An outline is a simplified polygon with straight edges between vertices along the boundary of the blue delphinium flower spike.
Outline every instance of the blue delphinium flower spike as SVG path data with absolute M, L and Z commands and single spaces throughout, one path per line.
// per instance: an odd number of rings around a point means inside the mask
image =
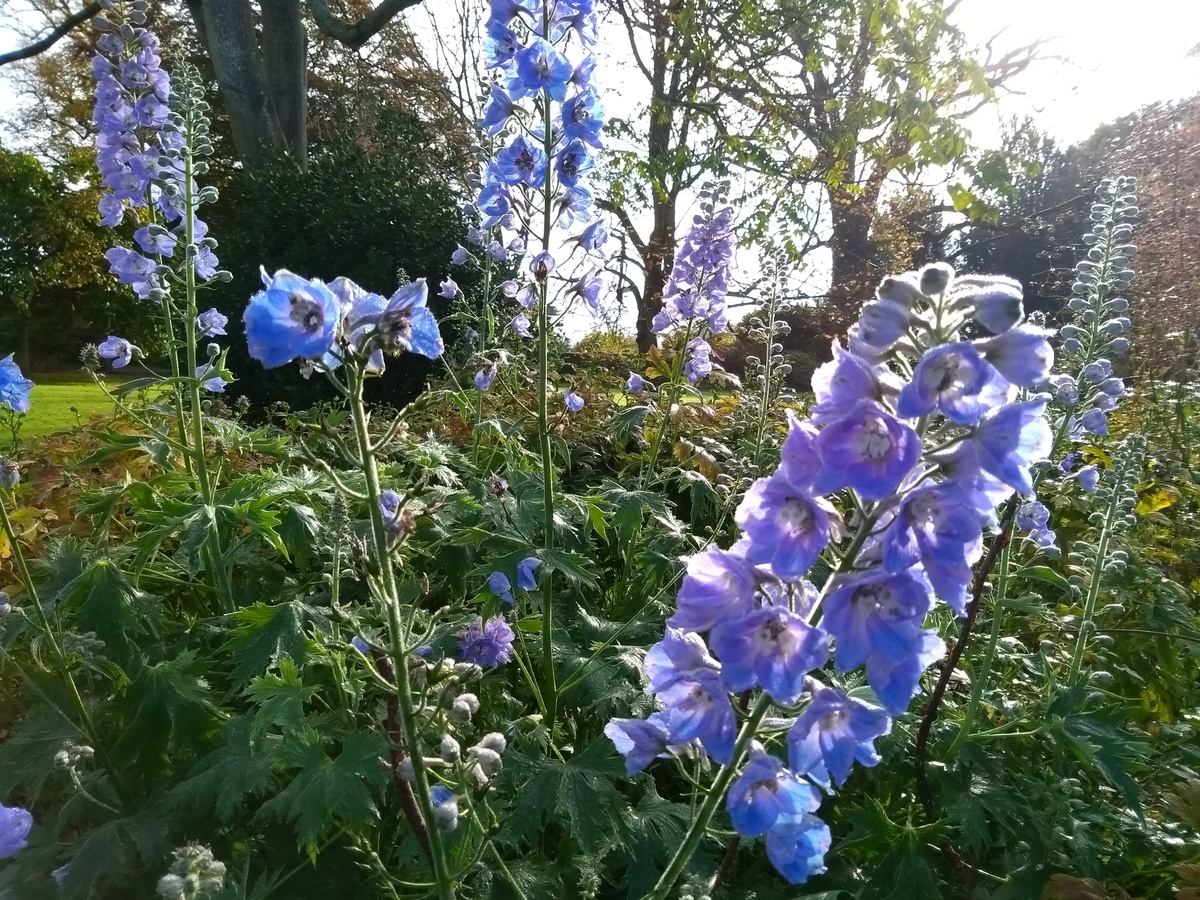
M 127 340 L 117 336 L 109 335 L 107 339 L 97 347 L 97 353 L 101 358 L 110 360 L 114 369 L 122 368 L 131 362 L 136 348 Z
M 14 360 L 14 354 L 11 353 L 0 361 L 0 404 L 6 405 L 15 412 L 24 413 L 30 409 L 30 394 L 35 385 L 32 381 L 24 377 L 18 365 Z
M 710 636 L 710 646 L 721 662 L 723 682 L 730 691 L 741 692 L 760 685 L 775 700 L 784 705 L 795 703 L 803 691 L 806 675 L 826 662 L 829 654 L 827 635 L 822 630 L 812 627 L 785 606 L 765 605 L 741 620 L 722 619 L 715 625 Z

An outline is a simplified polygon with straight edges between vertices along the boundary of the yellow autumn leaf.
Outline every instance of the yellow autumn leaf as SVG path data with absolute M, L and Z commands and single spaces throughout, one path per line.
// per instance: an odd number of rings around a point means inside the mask
M 1160 485 L 1141 494 L 1137 507 L 1137 514 L 1144 515 L 1170 507 L 1178 501 L 1180 496 L 1178 492 L 1172 488 Z

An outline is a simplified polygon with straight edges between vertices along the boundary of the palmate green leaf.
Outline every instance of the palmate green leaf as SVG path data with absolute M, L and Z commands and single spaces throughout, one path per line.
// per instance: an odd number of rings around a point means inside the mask
M 223 730 L 224 745 L 206 756 L 188 778 L 171 789 L 167 797 L 167 807 L 202 813 L 214 808 L 219 820 L 228 823 L 239 813 L 244 800 L 249 796 L 266 794 L 272 783 L 272 761 L 269 755 L 255 746 L 254 735 L 256 725 L 252 717 L 246 716 L 228 722 Z
M 303 726 L 305 705 L 317 691 L 316 685 L 303 685 L 295 662 L 289 657 L 282 657 L 279 661 L 279 675 L 268 673 L 254 678 L 245 693 L 258 704 L 259 709 L 255 719 L 257 729 L 262 730 L 271 725 L 281 726 L 285 733 Z
M 329 626 L 324 614 L 297 599 L 273 604 L 259 602 L 234 612 L 231 617 L 239 624 L 227 648 L 236 665 L 232 676 L 236 686 L 244 687 L 256 676 L 266 671 L 270 664 L 284 657 L 289 657 L 302 667 L 308 655 L 309 639 L 306 629 L 311 625 L 327 632 Z
M 128 670 L 142 654 L 136 637 L 159 634 L 164 620 L 163 610 L 158 600 L 135 587 L 112 560 L 100 559 L 62 590 L 64 605 L 73 612 L 74 626 L 81 632 L 94 632 L 105 644 L 105 656 Z
M 531 838 L 545 817 L 566 824 L 582 852 L 594 858 L 621 843 L 621 825 L 629 807 L 628 801 L 614 787 L 613 780 L 624 777 L 624 766 L 608 738 L 599 738 L 565 764 L 557 759 L 524 757 L 510 751 L 512 778 L 526 780 L 515 792 L 521 799 L 513 815 L 507 819 L 498 839 L 513 846 Z
M 276 762 L 297 771 L 290 784 L 277 796 L 267 801 L 260 809 L 256 818 L 277 819 L 293 823 L 300 843 L 312 853 L 320 842 L 339 824 L 351 827 L 361 826 L 369 822 L 375 811 L 374 791 L 387 782 L 387 773 L 378 763 L 379 758 L 387 756 L 386 740 L 377 732 L 353 732 L 342 741 L 341 752 L 333 759 L 326 753 L 324 737 L 310 727 L 304 727 L 291 735 L 276 748 Z
M 140 669 L 127 689 L 121 702 L 129 717 L 129 725 L 116 746 L 117 755 L 130 754 L 147 772 L 169 769 L 171 759 L 194 750 L 218 729 L 222 716 L 214 704 L 207 682 L 195 673 L 207 664 L 192 651 L 185 651 L 171 659 Z
M 167 822 L 142 812 L 132 817 L 113 820 L 100 825 L 86 833 L 70 857 L 65 877 L 57 895 L 65 900 L 82 900 L 96 896 L 94 892 L 102 883 L 108 888 L 129 884 L 132 874 L 167 853 L 169 849 L 167 838 L 169 827 Z
M 315 541 L 321 525 L 318 515 L 311 507 L 301 504 L 290 504 L 283 515 L 278 528 L 278 534 L 289 551 L 289 556 L 298 569 L 303 572 L 308 571 L 311 563 L 316 554 Z
M 624 818 L 628 848 L 628 862 L 625 868 L 625 885 L 629 897 L 642 897 L 651 890 L 674 851 L 682 842 L 691 817 L 691 808 L 687 805 L 666 800 L 659 795 L 652 780 L 646 779 L 646 790 L 636 806 L 626 812 Z

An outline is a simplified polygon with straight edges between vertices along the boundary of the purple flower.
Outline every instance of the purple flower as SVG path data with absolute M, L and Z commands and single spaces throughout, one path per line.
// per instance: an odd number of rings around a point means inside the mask
M 668 721 L 669 735 L 673 743 L 685 743 L 698 739 L 709 755 L 722 764 L 729 764 L 732 759 L 736 730 L 736 719 L 718 672 L 704 668 L 695 668 L 679 675 L 657 693 L 659 698 L 671 712 Z
M 1045 527 L 1049 521 L 1050 511 L 1045 505 L 1038 501 L 1027 501 L 1019 507 L 1016 518 L 1017 527 L 1024 531 L 1040 529 Z
M 371 655 L 370 647 L 362 637 L 356 635 L 351 640 L 351 646 L 361 654 L 369 659 Z
M 593 315 L 599 314 L 599 293 L 601 286 L 601 280 L 599 274 L 596 270 L 591 270 L 579 278 L 568 291 L 568 295 L 580 297 Z
M 847 779 L 854 762 L 870 767 L 881 761 L 874 748 L 874 739 L 890 732 L 892 720 L 880 709 L 853 698 L 838 690 L 822 689 L 814 693 L 810 703 L 796 720 L 788 734 L 789 768 L 798 775 L 808 775 L 820 784 L 841 786 Z
M 1080 421 L 1080 426 L 1084 432 L 1099 436 L 1105 436 L 1109 434 L 1107 426 L 1107 416 L 1104 410 L 1098 409 L 1091 409 L 1084 413 Z
M 625 388 L 628 393 L 639 393 L 645 388 L 646 382 L 642 376 L 634 372 L 630 372 L 626 384 Z
M 913 429 L 888 413 L 873 400 L 862 399 L 842 418 L 827 425 L 815 440 L 822 462 L 822 468 L 815 481 L 816 490 L 823 494 L 849 486 L 867 500 L 882 500 L 892 495 L 912 470 L 920 458 L 922 450 L 920 438 Z
M 1065 405 L 1072 406 L 1078 403 L 1080 399 L 1080 392 L 1075 378 L 1068 374 L 1059 374 L 1050 376 L 1049 387 L 1053 392 L 1055 399 Z
M 499 85 L 493 85 L 489 102 L 479 123 L 480 127 L 490 135 L 494 137 L 500 133 L 509 119 L 519 107 L 514 102 L 511 96 Z M 474 243 L 481 243 L 481 241 L 474 241 Z M 468 237 L 470 241 L 470 232 Z
M 479 390 L 484 392 L 488 391 L 496 379 L 498 372 L 498 366 L 496 362 L 491 362 L 474 375 L 474 383 Z
M 272 278 L 263 269 L 262 274 L 265 289 L 252 296 L 244 316 L 249 353 L 267 368 L 279 367 L 296 358 L 318 359 L 331 349 L 339 317 L 339 305 L 336 297 L 323 282 L 306 280 L 285 270 L 278 270 Z
M 509 328 L 517 334 L 528 339 L 533 337 L 530 320 L 525 313 L 518 313 L 509 323 Z
M 1023 296 L 1020 285 L 1000 282 L 972 297 L 974 304 L 974 318 L 993 334 L 998 335 L 1007 331 L 1021 321 L 1024 315 L 1022 302 Z
M 881 655 L 872 655 L 867 661 L 867 680 L 886 711 L 896 716 L 904 712 L 919 689 L 921 676 L 928 667 L 944 655 L 946 646 L 934 630 L 921 631 L 910 653 L 894 658 Z
M 823 625 L 835 637 L 835 662 L 838 672 L 850 671 L 872 658 L 895 660 L 911 656 L 921 643 L 923 631 L 921 625 L 932 604 L 932 589 L 918 568 L 891 574 L 883 569 L 874 569 L 846 577 L 827 597 Z
M 779 873 L 792 884 L 803 884 L 810 876 L 826 872 L 824 857 L 831 845 L 831 837 L 828 827 L 817 817 L 806 814 L 795 820 L 785 820 L 768 832 L 766 843 L 768 858 Z
M 953 422 L 968 426 L 977 422 L 985 410 L 1007 400 L 1008 386 L 993 367 L 981 357 L 978 351 L 969 343 L 959 342 L 938 346 L 926 352 L 914 370 L 912 381 L 901 389 L 896 409 L 899 416 L 911 419 L 929 415 L 938 409 Z
M 536 590 L 538 586 L 534 572 L 541 564 L 541 560 L 536 557 L 527 557 L 518 564 L 517 571 L 517 584 L 520 589 L 528 591 Z
M 978 341 L 974 344 L 983 354 L 984 358 L 1002 374 L 1012 384 L 1023 387 L 1030 387 L 1043 383 L 1049 376 L 1054 360 L 1054 353 L 1048 339 L 1052 332 L 1030 325 L 1014 327 L 995 337 Z
M 1098 468 L 1094 465 L 1089 465 L 1080 469 L 1074 476 L 1077 480 L 1080 486 L 1085 492 L 1094 493 L 1098 487 L 1100 474 Z
M 881 349 L 890 348 L 903 335 L 910 325 L 910 312 L 906 307 L 893 301 L 877 299 L 869 302 L 862 309 L 859 320 L 853 327 L 856 335 L 869 345 Z
M 460 266 L 465 265 L 469 257 L 469 253 L 467 249 L 461 245 L 458 245 L 450 258 L 453 265 Z
M 556 155 L 556 172 L 561 183 L 570 186 L 577 185 L 581 177 L 591 170 L 595 163 L 595 158 L 583 141 L 573 140 Z
M 35 383 L 24 377 L 19 367 L 14 360 L 14 354 L 11 353 L 0 361 L 0 404 L 8 406 L 13 412 L 24 413 L 30 409 L 30 394 Z
M 489 257 L 498 262 L 504 262 L 507 258 L 507 250 L 497 239 L 490 242 L 485 251 Z
M 200 337 L 206 338 L 221 335 L 226 335 L 225 327 L 228 323 L 228 317 L 224 315 L 215 308 L 211 308 L 198 314 L 195 323 Z
M 504 602 L 511 605 L 516 601 L 511 589 L 511 584 L 506 575 L 499 571 L 494 571 L 489 577 L 487 581 L 487 586 L 490 592 Z
M 572 412 L 578 412 L 582 410 L 586 402 L 583 397 L 569 390 L 564 392 L 564 403 L 568 410 Z
M 775 574 L 786 580 L 796 579 L 805 574 L 828 543 L 833 510 L 827 503 L 791 479 L 785 467 L 781 467 L 768 478 L 757 480 L 747 492 L 735 515 L 736 521 L 749 538 L 745 556 L 749 563 L 770 565 Z
M 1106 359 L 1100 359 L 1085 365 L 1081 372 L 1081 376 L 1082 380 L 1089 383 L 1098 384 L 1111 377 L 1113 371 L 1111 362 Z
M 516 635 L 502 617 L 496 617 L 484 623 L 481 618 L 476 618 L 460 636 L 460 657 L 463 661 L 487 667 L 494 666 L 510 661 L 512 657 L 512 645 Z
M 366 291 L 348 278 L 340 277 L 329 284 L 329 288 L 338 300 L 341 312 L 339 336 L 350 351 L 361 352 L 365 347 L 368 336 L 374 346 L 379 321 L 387 302 L 382 296 Z M 381 347 L 370 354 L 366 369 L 371 372 L 381 372 L 385 369 L 383 351 Z M 332 350 L 323 357 L 323 362 L 332 369 L 341 364 L 340 347 L 337 352 Z
M 458 292 L 458 285 L 451 277 L 447 276 L 448 277 L 439 284 L 439 296 L 449 299 L 454 298 Z
M 687 559 L 686 573 L 677 596 L 677 612 L 668 619 L 668 625 L 691 631 L 706 631 L 719 621 L 741 619 L 751 611 L 757 581 L 753 567 L 737 554 L 715 547 L 711 547 Z
M 28 836 L 33 824 L 33 817 L 29 811 L 20 807 L 9 808 L 0 803 L 0 860 L 13 856 L 28 845 Z
M 131 285 L 139 298 L 147 299 L 158 286 L 155 274 L 156 265 L 154 261 L 124 247 L 113 247 L 104 254 L 110 263 L 110 273 L 117 276 L 119 283 Z
M 647 719 L 613 719 L 605 726 L 604 733 L 613 743 L 619 753 L 624 756 L 627 774 L 632 776 L 643 770 L 657 758 L 666 756 L 673 745 L 666 726 L 668 715 L 660 712 L 652 715 Z
M 710 655 L 704 641 L 697 634 L 668 626 L 663 639 L 648 650 L 642 663 L 648 682 L 646 690 L 650 693 L 659 693 L 681 679 L 689 676 L 697 671 L 718 672 L 720 667 L 716 660 Z
M 149 254 L 161 255 L 167 257 L 172 256 L 176 243 L 176 238 L 167 229 L 157 225 L 146 225 L 134 231 L 134 238 L 144 253 Z
M 603 221 L 598 219 L 585 228 L 578 237 L 569 239 L 574 242 L 588 254 L 602 256 L 602 250 L 609 237 L 608 231 Z
M 588 220 L 593 200 L 592 193 L 582 186 L 578 185 L 574 187 L 566 187 L 555 204 L 555 224 L 562 228 L 568 228 Z
M 547 251 L 543 251 L 534 256 L 529 265 L 529 271 L 537 281 L 544 281 L 554 270 L 556 266 L 556 262 L 552 254 Z
M 227 382 L 219 376 L 207 377 L 213 370 L 213 366 L 208 362 L 196 368 L 195 373 L 195 377 L 201 380 L 203 388 L 210 392 L 224 392 Z
M 744 837 L 759 837 L 781 822 L 792 822 L 820 807 L 821 799 L 819 792 L 808 782 L 799 780 L 784 768 L 777 758 L 767 753 L 757 753 L 751 757 L 741 775 L 730 788 L 726 800 L 726 805 L 735 830 Z
M 379 330 L 387 348 L 417 353 L 428 358 L 436 359 L 444 352 L 444 346 L 436 319 L 426 305 L 428 293 L 425 279 L 421 278 L 398 289 L 389 300 L 379 318 Z
M 511 144 L 499 151 L 496 157 L 496 173 L 500 180 L 507 185 L 525 184 L 534 187 L 541 187 L 544 180 L 547 162 L 546 155 L 542 148 L 528 140 L 525 136 L 520 135 Z
M 574 68 L 567 58 L 560 53 L 544 40 L 538 38 L 530 46 L 516 53 L 516 71 L 522 85 L 529 92 L 545 91 L 552 99 L 561 102 L 566 99 L 567 87 L 574 73 Z
M 806 674 L 823 665 L 828 659 L 828 639 L 824 632 L 807 624 L 804 619 L 782 606 L 767 605 L 740 620 L 722 618 L 714 627 L 710 636 L 712 649 L 722 662 L 722 679 L 729 691 L 740 692 L 761 685 L 773 699 L 783 704 L 793 704 L 802 693 Z
M 485 50 L 485 64 L 487 68 L 496 68 L 504 65 L 512 59 L 521 45 L 515 32 L 504 23 L 494 19 L 488 22 L 486 35 Z
M 402 496 L 395 491 L 389 489 L 381 492 L 379 504 L 385 526 L 392 535 L 398 534 L 403 528 L 401 515 L 402 509 Z
M 882 379 L 889 374 L 886 367 L 873 366 L 858 356 L 847 352 L 836 339 L 832 347 L 832 360 L 818 367 L 811 378 L 816 401 L 810 409 L 810 421 L 815 425 L 824 425 L 841 417 L 847 409 L 864 397 L 883 403 L 885 390 Z
M 975 429 L 971 439 L 980 467 L 1004 483 L 1025 495 L 1032 495 L 1033 489 L 1028 467 L 1049 454 L 1053 440 L 1051 429 L 1045 417 L 1045 410 L 1049 401 L 1049 395 L 1041 395 L 1029 401 L 1010 403 L 984 414 Z
M 136 348 L 128 340 L 110 334 L 107 339 L 97 347 L 98 354 L 101 358 L 111 360 L 113 369 L 122 368 L 130 363 Z

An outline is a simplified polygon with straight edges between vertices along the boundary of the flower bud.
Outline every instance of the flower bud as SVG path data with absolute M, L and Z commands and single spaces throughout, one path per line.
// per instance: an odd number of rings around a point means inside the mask
M 490 778 L 502 769 L 503 763 L 502 758 L 498 752 L 487 748 L 476 746 L 473 750 L 478 763 L 484 775 Z
M 507 741 L 504 735 L 498 732 L 493 732 L 486 735 L 477 743 L 476 747 L 490 750 L 498 754 L 504 753 L 507 747 Z
M 10 489 L 15 488 L 20 480 L 20 472 L 16 463 L 7 458 L 0 458 L 0 486 Z
M 461 755 L 461 749 L 457 740 L 449 734 L 444 734 L 441 740 L 439 751 L 440 758 L 448 764 L 452 764 L 458 761 Z
M 415 773 L 413 763 L 411 757 L 407 757 L 396 764 L 395 770 L 398 777 L 405 781 L 412 782 L 415 778 Z
M 954 275 L 954 269 L 946 263 L 934 263 L 924 267 L 919 274 L 921 292 L 927 296 L 944 293 L 949 286 Z

